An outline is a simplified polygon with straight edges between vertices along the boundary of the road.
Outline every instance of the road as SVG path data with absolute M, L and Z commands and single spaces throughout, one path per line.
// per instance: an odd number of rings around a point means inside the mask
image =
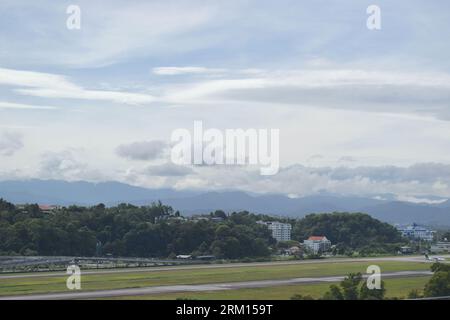
M 232 290 L 250 288 L 257 288 L 301 284 L 306 284 L 328 282 L 338 282 L 344 279 L 345 276 L 333 276 L 331 277 L 297 278 L 280 280 L 268 280 L 210 284 L 192 285 L 176 285 L 136 288 L 107 290 L 79 292 L 70 291 L 62 293 L 40 294 L 26 295 L 18 296 L 0 297 L 0 300 L 61 300 L 84 299 L 109 298 L 121 296 L 131 296 L 148 295 L 170 293 L 197 292 L 213 291 Z M 382 278 L 395 278 L 419 276 L 431 275 L 431 271 L 402 271 L 382 274 Z
M 132 268 L 97 270 L 97 269 L 82 271 L 82 275 L 108 274 L 113 273 L 125 273 L 148 272 L 183 270 L 205 269 L 216 268 L 237 268 L 244 267 L 267 266 L 287 265 L 306 264 L 312 264 L 338 262 L 360 262 L 383 261 L 426 262 L 424 256 L 396 256 L 392 257 L 359 258 L 332 258 L 313 260 L 300 260 L 290 261 L 270 262 L 248 263 L 209 264 L 198 265 L 180 266 L 155 267 L 139 268 Z M 0 275 L 0 279 L 28 278 L 33 277 L 57 277 L 66 276 L 66 272 L 39 272 L 35 273 L 30 273 L 12 274 Z M 450 254 L 442 257 L 450 258 Z

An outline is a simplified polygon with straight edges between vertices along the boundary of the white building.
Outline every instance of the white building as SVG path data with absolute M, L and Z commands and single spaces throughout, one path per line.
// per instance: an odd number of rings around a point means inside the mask
M 272 233 L 272 237 L 278 241 L 287 241 L 291 240 L 291 231 L 292 227 L 291 224 L 284 223 L 278 222 L 260 222 L 258 223 L 265 224 Z
M 433 253 L 442 253 L 447 252 L 445 253 L 450 253 L 450 242 L 446 241 L 443 241 L 439 242 L 435 243 L 437 244 L 431 245 L 430 251 Z
M 304 246 L 306 250 L 314 254 L 317 254 L 328 251 L 331 247 L 331 241 L 329 240 L 324 236 L 310 236 L 308 239 L 303 241 Z
M 417 224 L 413 223 L 412 225 L 406 226 L 396 226 L 397 230 L 401 232 L 403 236 L 413 240 L 422 240 L 431 242 L 433 240 L 435 232 L 424 227 L 418 226 Z

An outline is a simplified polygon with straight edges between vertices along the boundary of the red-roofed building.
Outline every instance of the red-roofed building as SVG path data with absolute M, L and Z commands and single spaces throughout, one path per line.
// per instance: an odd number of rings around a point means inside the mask
M 326 238 L 326 236 L 310 236 L 308 239 L 303 242 L 305 249 L 310 252 L 314 254 L 319 254 L 328 251 L 331 247 L 331 241 Z
M 40 204 L 39 207 L 40 210 L 45 213 L 49 213 L 59 208 L 58 206 L 54 205 L 48 205 Z
M 311 236 L 307 239 L 309 240 L 318 241 L 326 240 L 328 239 L 324 236 Z

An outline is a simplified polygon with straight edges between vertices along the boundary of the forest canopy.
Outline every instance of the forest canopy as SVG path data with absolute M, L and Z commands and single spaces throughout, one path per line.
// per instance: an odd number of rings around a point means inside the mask
M 259 217 L 246 212 L 234 213 L 219 222 L 203 219 L 195 221 L 181 219 L 179 212 L 174 212 L 172 208 L 159 203 L 139 207 L 128 204 L 121 204 L 115 207 L 107 208 L 102 204 L 92 207 L 71 206 L 48 213 L 42 212 L 37 205 L 27 205 L 20 208 L 0 199 L 0 255 L 46 255 L 91 256 L 96 254 L 97 243 L 101 241 L 103 253 L 110 253 L 115 256 L 156 257 L 166 257 L 180 254 L 211 255 L 221 258 L 263 257 L 269 255 L 268 247 L 275 242 L 269 230 L 263 225 L 255 223 Z M 218 211 L 216 216 L 222 216 L 222 212 Z
M 277 220 L 293 224 L 292 239 L 300 242 L 312 235 L 325 235 L 335 246 L 335 253 L 348 254 L 356 250 L 363 254 L 395 252 L 403 240 L 398 231 L 392 226 L 372 218 L 368 214 L 353 213 L 312 214 L 300 219 L 286 219 L 254 214 L 245 211 L 228 214 L 220 210 L 198 219 L 186 219 L 170 207 L 159 202 L 146 206 L 136 206 L 124 203 L 111 208 L 101 204 L 91 207 L 72 206 L 59 208 L 49 212 L 43 211 L 35 204 L 17 206 L 0 199 L 0 255 L 42 255 L 93 256 L 98 255 L 98 244 L 101 243 L 102 254 L 111 254 L 115 256 L 142 257 L 172 257 L 182 254 L 198 256 L 203 255 L 212 255 L 217 258 L 234 259 L 265 257 L 269 256 L 276 243 L 267 227 L 257 221 Z
M 305 239 L 311 235 L 325 235 L 336 248 L 336 253 L 345 254 L 353 251 L 357 251 L 363 254 L 367 253 L 389 253 L 396 252 L 401 244 L 405 242 L 400 233 L 391 225 L 380 221 L 371 217 L 370 215 L 361 213 L 325 213 L 323 214 L 310 214 L 299 220 L 295 223 L 293 230 L 293 238 L 298 240 Z

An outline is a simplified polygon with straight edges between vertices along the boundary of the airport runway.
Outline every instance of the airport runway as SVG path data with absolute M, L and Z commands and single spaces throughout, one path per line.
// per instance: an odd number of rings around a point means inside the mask
M 19 296 L 0 297 L 0 300 L 61 300 L 84 299 L 109 298 L 121 296 L 131 296 L 148 295 L 168 293 L 199 292 L 229 290 L 269 287 L 286 285 L 305 284 L 328 282 L 338 282 L 344 279 L 345 276 L 333 276 L 331 277 L 297 278 L 280 280 L 268 280 L 210 284 L 190 285 L 177 285 L 161 286 L 138 288 L 121 289 L 94 291 L 78 292 L 71 291 L 62 293 L 42 294 L 25 295 Z M 382 278 L 395 278 L 431 275 L 431 271 L 402 271 L 400 272 L 395 272 L 382 274 Z
M 112 273 L 125 273 L 150 272 L 180 270 L 206 269 L 213 268 L 233 268 L 246 267 L 269 266 L 285 265 L 308 264 L 339 262 L 361 262 L 384 261 L 423 262 L 427 262 L 423 256 L 397 256 L 393 257 L 356 258 L 329 258 L 325 259 L 303 260 L 272 262 L 246 263 L 209 264 L 182 266 L 152 267 L 140 268 L 107 269 L 102 270 L 98 269 L 82 270 L 83 275 L 107 274 Z M 12 274 L 0 275 L 0 279 L 26 278 L 35 277 L 57 277 L 66 276 L 66 272 L 60 271 L 62 272 L 42 272 L 30 273 Z M 449 255 L 442 257 L 450 257 Z

